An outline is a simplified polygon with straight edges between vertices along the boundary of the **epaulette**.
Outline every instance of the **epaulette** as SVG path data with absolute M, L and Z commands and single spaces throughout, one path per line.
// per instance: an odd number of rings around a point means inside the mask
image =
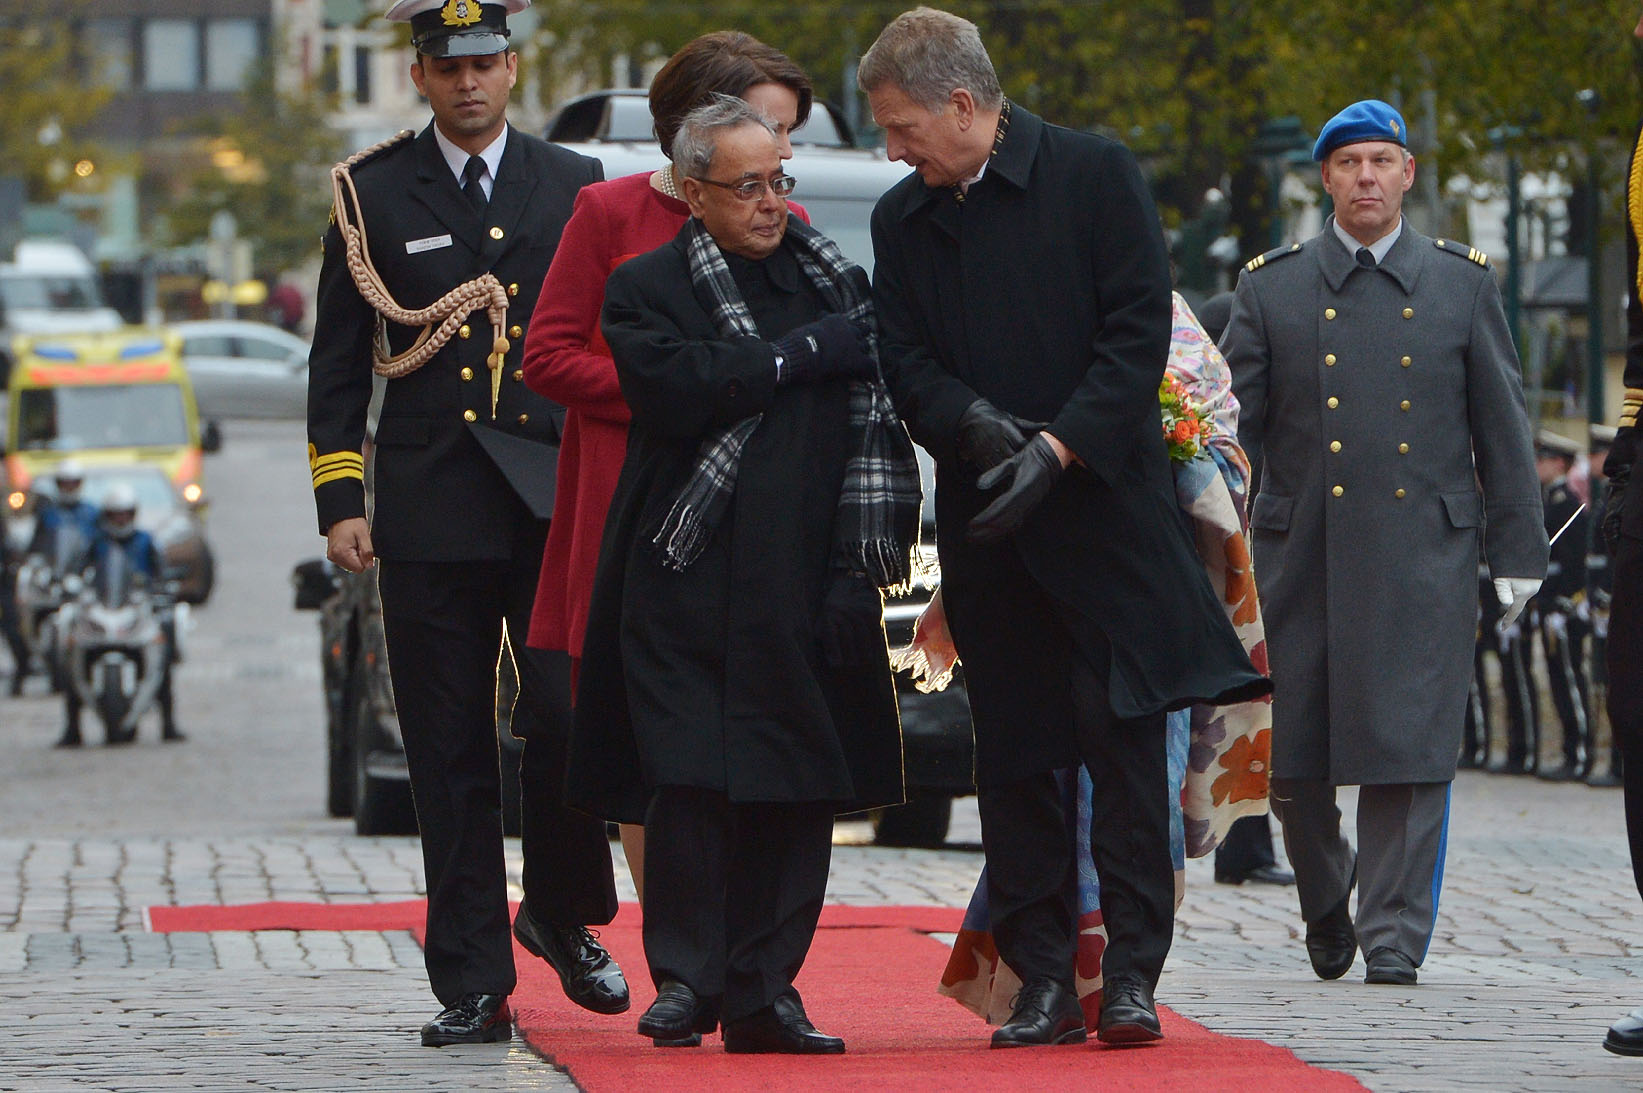
M 1434 245 L 1441 251 L 1464 258 L 1484 268 L 1488 268 L 1489 262 L 1488 255 L 1466 244 L 1455 241 L 1439 238 L 1434 240 Z
M 415 131 L 411 129 L 404 129 L 383 141 L 355 153 L 340 165 L 351 171 L 377 158 L 415 136 Z
M 1302 249 L 1302 243 L 1294 243 L 1287 246 L 1276 248 L 1260 255 L 1246 263 L 1244 267 L 1246 271 L 1253 272 L 1270 262 L 1298 252 Z

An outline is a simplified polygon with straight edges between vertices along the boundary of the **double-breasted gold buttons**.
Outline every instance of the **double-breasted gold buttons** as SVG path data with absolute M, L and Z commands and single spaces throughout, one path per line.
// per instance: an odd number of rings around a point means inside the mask
M 1410 410 L 1411 406 L 1411 402 L 1408 400 L 1403 400 L 1400 404 L 1400 409 L 1406 412 Z
M 1406 491 L 1402 488 L 1395 489 L 1394 497 L 1398 499 L 1403 499 L 1406 495 Z
M 1338 440 L 1330 442 L 1330 452 L 1337 453 L 1342 450 L 1342 443 Z
M 1344 495 L 1344 487 L 1340 485 L 1335 485 L 1331 491 L 1334 497 L 1340 497 Z
M 504 237 L 505 233 L 502 228 L 493 226 L 489 231 L 490 238 L 494 240 L 500 240 Z
M 1398 452 L 1401 454 L 1407 454 L 1409 451 L 1409 445 L 1406 443 L 1400 443 L 1398 447 Z
M 527 423 L 529 419 L 529 415 L 525 413 L 520 413 L 517 418 L 518 424 L 523 425 Z
M 1401 358 L 1400 363 L 1402 367 L 1407 368 L 1412 365 L 1412 358 L 1406 355 Z
M 513 373 L 513 379 L 517 382 L 522 382 L 524 379 L 524 374 L 522 369 L 516 369 Z
M 464 420 L 471 423 L 477 421 L 477 414 L 472 408 L 464 411 L 463 416 Z
M 458 336 L 463 339 L 469 339 L 472 333 L 471 328 L 468 324 L 464 324 L 458 328 Z
M 1327 399 L 1327 403 L 1328 408 L 1333 409 L 1337 408 L 1339 404 L 1339 401 L 1337 397 L 1332 396 Z
M 1337 314 L 1336 309 L 1331 307 L 1325 309 L 1324 316 L 1326 320 L 1332 320 L 1336 318 Z
M 507 292 L 510 297 L 517 297 L 519 293 L 519 285 L 516 283 L 510 283 L 507 287 Z
M 464 381 L 471 381 L 474 373 L 471 367 L 463 367 L 460 372 L 461 379 Z
M 521 326 L 517 325 L 512 325 L 509 330 L 509 336 L 512 338 L 517 339 L 521 337 L 524 332 Z
M 1414 312 L 1412 308 L 1407 307 L 1403 309 L 1402 314 L 1403 318 L 1410 319 L 1414 316 Z
M 1331 353 L 1325 356 L 1324 363 L 1328 366 L 1334 366 L 1337 362 L 1337 358 L 1335 354 Z

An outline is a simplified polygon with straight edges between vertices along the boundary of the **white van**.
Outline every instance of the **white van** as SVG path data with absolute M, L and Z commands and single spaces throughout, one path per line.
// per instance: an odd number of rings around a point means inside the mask
M 118 312 L 103 304 L 95 267 L 78 247 L 61 240 L 33 239 L 18 243 L 13 262 L 0 263 L 0 385 L 5 384 L 13 357 L 11 343 L 14 336 L 37 334 L 53 335 L 112 332 L 124 325 Z

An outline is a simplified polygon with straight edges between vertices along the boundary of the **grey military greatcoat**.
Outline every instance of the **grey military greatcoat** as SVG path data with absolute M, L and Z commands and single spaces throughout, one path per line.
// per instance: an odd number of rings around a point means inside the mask
M 1222 340 L 1241 407 L 1240 438 L 1253 459 L 1264 456 L 1264 468 L 1251 518 L 1255 570 L 1263 604 L 1274 693 L 1273 775 L 1340 784 L 1443 782 L 1454 778 L 1472 667 L 1481 544 L 1492 576 L 1541 577 L 1548 559 L 1539 488 L 1516 358 L 1488 260 L 1464 244 L 1424 237 L 1406 225 L 1378 268 L 1361 269 L 1330 226 L 1310 241 L 1255 258 L 1241 274 L 1231 318 Z

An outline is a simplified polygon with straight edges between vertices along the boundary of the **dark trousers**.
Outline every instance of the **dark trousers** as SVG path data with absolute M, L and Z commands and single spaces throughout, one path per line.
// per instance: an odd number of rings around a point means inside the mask
M 723 792 L 682 786 L 661 786 L 655 791 L 646 813 L 644 947 L 654 983 L 678 980 L 703 998 L 720 999 L 720 1018 L 727 1023 L 748 1016 L 788 994 L 808 952 L 824 902 L 830 861 L 833 808 L 828 802 L 730 803 Z
M 1243 878 L 1261 868 L 1277 864 L 1267 815 L 1241 817 L 1231 825 L 1225 837 L 1215 851 L 1214 870 L 1216 878 Z
M 1507 719 L 1507 752 L 1505 769 L 1510 772 L 1533 771 L 1537 764 L 1539 741 L 1539 706 L 1538 687 L 1532 668 L 1533 660 L 1529 637 L 1533 627 L 1527 618 L 1520 618 L 1505 634 L 1497 636 Z
M 1174 908 L 1174 872 L 1170 853 L 1169 810 L 1164 713 L 1123 720 L 1113 713 L 1106 685 L 1111 649 L 1088 622 L 1068 619 L 1072 643 L 1071 674 L 1077 748 L 1094 785 L 1090 847 L 1100 881 L 1102 913 L 1109 940 L 1103 956 L 1103 977 L 1135 973 L 1155 987 L 1171 944 Z M 1055 772 L 1046 772 L 1014 782 L 982 788 L 978 793 L 992 930 L 1001 957 L 1024 981 L 1049 977 L 1071 990 L 1074 985 L 1076 870 L 1073 835 L 1064 815 L 1063 796 Z
M 1591 763 L 1590 698 L 1585 665 L 1585 643 L 1588 627 L 1570 611 L 1547 611 L 1542 613 L 1540 630 L 1547 667 L 1549 690 L 1560 725 L 1563 764 L 1572 771 L 1580 771 Z
M 1613 562 L 1613 589 L 1607 641 L 1608 703 L 1612 731 L 1622 757 L 1623 792 L 1633 871 L 1639 890 L 1643 895 L 1643 541 L 1623 535 Z
M 1470 687 L 1465 717 L 1462 748 L 1462 765 L 1484 766 L 1488 763 L 1492 734 L 1490 706 L 1486 680 L 1484 657 L 1491 635 L 1481 633 L 1474 646 L 1474 669 Z
M 382 562 L 378 571 L 391 674 L 421 835 L 429 903 L 425 961 L 434 994 L 447 1007 L 468 992 L 510 994 L 515 984 L 502 839 L 500 763 L 496 716 L 497 669 L 506 618 L 510 634 L 526 634 L 540 558 L 540 534 L 534 534 L 535 552 L 524 542 L 508 562 Z M 542 822 L 526 824 L 522 849 L 532 880 L 543 877 L 544 905 L 531 908 L 540 921 L 573 922 L 602 924 L 615 915 L 616 903 L 608 844 L 598 821 L 559 809 L 563 782 L 540 773 L 563 768 L 531 754 L 537 740 L 562 750 L 568 709 L 559 714 L 557 733 L 544 724 L 543 710 L 555 700 L 543 694 L 543 674 L 520 656 L 520 693 L 513 720 L 515 733 L 527 740 L 522 767 L 522 806 L 526 817 L 555 816 L 565 828 L 546 833 Z

